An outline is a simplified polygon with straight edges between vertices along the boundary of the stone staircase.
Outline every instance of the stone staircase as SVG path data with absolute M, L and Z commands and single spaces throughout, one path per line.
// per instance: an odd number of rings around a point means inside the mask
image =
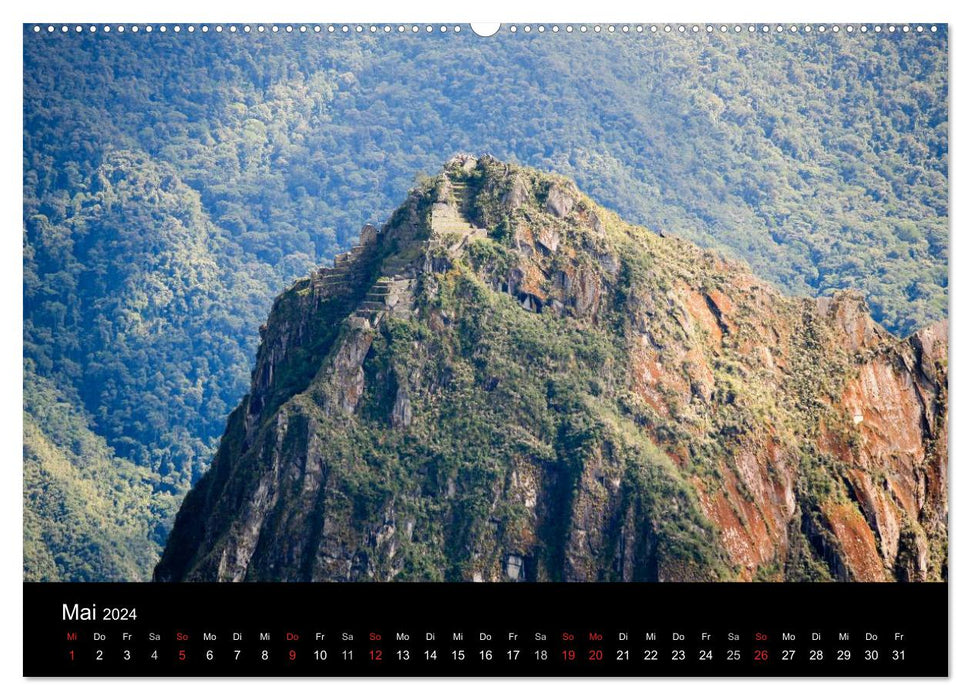
M 376 325 L 388 315 L 403 318 L 410 317 L 413 307 L 413 294 L 416 282 L 413 278 L 402 275 L 396 275 L 392 277 L 381 277 L 372 286 L 354 312 L 353 317 L 367 320 L 372 326 Z
M 320 268 L 313 276 L 313 288 L 316 295 L 321 298 L 327 298 L 337 296 L 345 293 L 363 281 L 364 270 L 355 264 L 366 247 L 357 244 L 348 252 L 337 255 L 331 268 Z
M 432 210 L 432 227 L 436 234 L 447 240 L 453 241 L 449 246 L 449 250 L 453 253 L 458 252 L 473 235 L 485 234 L 485 230 L 477 228 L 469 218 L 472 195 L 467 181 L 450 179 L 449 183 L 455 207 L 443 203 L 435 204 Z
M 468 182 L 464 180 L 455 181 L 450 180 L 451 190 L 456 203 L 456 208 L 461 216 L 467 220 L 470 212 L 471 198 Z
M 354 317 L 367 319 L 372 325 L 376 325 L 384 315 L 387 310 L 386 301 L 387 296 L 391 288 L 391 283 L 389 279 L 381 277 L 377 280 L 368 291 L 363 300 L 357 307 L 353 314 Z

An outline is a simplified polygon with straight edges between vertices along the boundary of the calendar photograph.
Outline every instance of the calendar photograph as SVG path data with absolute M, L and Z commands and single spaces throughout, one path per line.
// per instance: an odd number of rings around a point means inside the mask
M 485 39 L 466 26 L 172 25 L 24 27 L 23 291 L 24 295 L 24 579 L 30 581 L 443 581 L 447 582 L 940 581 L 947 580 L 948 102 L 946 26 L 883 27 L 509 26 Z
M 133 650 L 74 646 L 80 623 L 104 618 L 140 626 L 124 595 L 200 606 L 200 614 L 257 597 L 283 607 L 307 595 L 349 600 L 381 590 L 379 605 L 427 605 L 461 590 L 484 617 L 510 599 L 527 621 L 553 604 L 573 607 L 582 583 L 619 619 L 638 598 L 671 595 L 729 609 L 745 600 L 805 600 L 805 616 L 900 606 L 897 627 L 879 627 L 887 648 L 857 648 L 833 674 L 921 674 L 903 650 L 911 625 L 946 625 L 948 565 L 949 103 L 947 24 L 499 24 L 84 24 L 23 25 L 23 577 L 25 594 L 51 598 L 66 674 L 91 672 L 76 659 Z M 311 675 L 346 660 L 350 646 L 254 650 L 254 663 L 286 663 Z M 153 649 L 157 664 L 230 664 L 177 626 L 171 651 Z M 572 651 L 537 646 L 522 652 L 543 673 L 569 673 Z M 618 646 L 613 673 L 649 674 L 650 648 L 627 665 Z M 375 642 L 391 633 L 349 624 L 327 632 Z M 448 664 L 492 662 L 483 649 L 452 651 Z M 329 640 L 320 630 L 284 628 L 273 639 Z M 391 675 L 421 650 L 387 649 Z M 570 641 L 574 631 L 551 628 L 532 639 Z M 100 609 L 94 593 L 110 590 L 120 606 Z M 677 652 L 655 651 L 677 676 Z M 575 657 L 595 670 L 599 647 Z M 694 666 L 685 673 L 706 675 L 704 645 Z M 731 647 L 718 672 L 734 672 Z M 816 660 L 836 664 L 839 647 Z

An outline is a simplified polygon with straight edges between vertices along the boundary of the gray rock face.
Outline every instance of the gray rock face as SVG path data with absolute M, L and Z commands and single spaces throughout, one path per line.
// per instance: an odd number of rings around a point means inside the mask
M 362 365 L 373 340 L 373 334 L 369 328 L 359 323 L 353 323 L 349 332 L 340 342 L 328 372 L 331 378 L 329 383 L 333 390 L 329 395 L 334 397 L 334 406 L 347 415 L 353 415 L 364 390 L 364 373 Z
M 505 574 L 507 578 L 514 581 L 518 581 L 525 578 L 524 564 L 523 559 L 521 556 L 514 554 L 510 554 L 506 556 L 505 569 Z
M 559 218 L 564 218 L 572 211 L 576 201 L 573 195 L 562 187 L 558 185 L 554 185 L 549 192 L 546 202 L 546 210 L 550 213 Z
M 412 418 L 412 409 L 411 404 L 406 387 L 399 386 L 392 411 L 391 417 L 392 425 L 396 428 L 406 428 L 411 424 Z
M 510 210 L 514 210 L 526 203 L 531 197 L 528 186 L 523 178 L 518 176 L 514 178 L 512 185 L 507 193 L 503 197 L 503 204 Z

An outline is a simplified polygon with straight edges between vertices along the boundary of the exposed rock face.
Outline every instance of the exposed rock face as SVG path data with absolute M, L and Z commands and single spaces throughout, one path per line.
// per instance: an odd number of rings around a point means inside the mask
M 546 199 L 545 206 L 546 210 L 558 218 L 564 218 L 571 212 L 575 204 L 575 197 L 568 189 L 557 183 L 551 187 Z
M 263 331 L 250 393 L 231 417 L 214 465 L 186 499 L 155 577 L 160 580 L 939 580 L 947 577 L 947 326 L 943 322 L 901 341 L 874 324 L 861 296 L 847 292 L 821 300 L 786 298 L 733 262 L 679 240 L 631 226 L 587 199 L 569 182 L 483 157 L 459 156 L 448 163 L 443 174 L 415 190 L 385 226 L 362 230 L 362 245 L 280 296 Z

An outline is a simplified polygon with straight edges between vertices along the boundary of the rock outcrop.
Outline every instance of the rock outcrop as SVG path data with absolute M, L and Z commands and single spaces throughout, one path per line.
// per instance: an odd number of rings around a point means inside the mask
M 939 580 L 947 578 L 947 326 L 944 322 L 900 340 L 873 322 L 862 297 L 849 291 L 818 300 L 785 297 L 744 267 L 678 239 L 632 226 L 590 201 L 569 181 L 482 157 L 458 156 L 438 175 L 417 188 L 384 226 L 362 230 L 361 245 L 280 295 L 263 330 L 250 393 L 232 415 L 213 466 L 187 496 L 156 572 L 157 580 L 909 580 Z

